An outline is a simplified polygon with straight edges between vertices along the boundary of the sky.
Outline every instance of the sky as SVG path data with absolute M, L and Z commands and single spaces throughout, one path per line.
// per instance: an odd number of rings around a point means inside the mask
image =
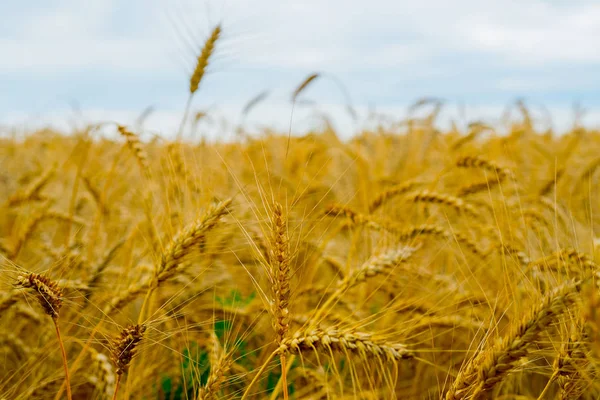
M 586 110 L 582 121 L 588 126 L 600 127 L 600 50 L 596 42 L 600 35 L 600 2 L 593 0 L 423 0 L 419 1 L 363 0 L 170 0 L 26 0 L 0 3 L 0 125 L 25 129 L 47 124 L 67 128 L 107 120 L 130 124 L 149 106 L 153 111 L 144 122 L 146 128 L 167 135 L 177 130 L 188 94 L 188 80 L 203 42 L 217 23 L 223 26 L 223 34 L 207 74 L 193 102 L 192 110 L 208 110 L 215 120 L 206 122 L 206 131 L 216 132 L 241 122 L 241 110 L 255 95 L 268 90 L 268 96 L 247 115 L 246 125 L 300 131 L 318 123 L 317 113 L 326 114 L 342 133 L 350 134 L 364 126 L 370 113 L 385 114 L 398 120 L 406 116 L 408 107 L 422 97 L 441 98 L 445 103 L 442 121 L 456 120 L 460 127 L 480 118 L 494 124 L 516 99 L 523 98 L 539 124 L 561 130 L 573 125 L 575 103 Z M 302 101 L 292 109 L 291 92 L 312 72 L 324 74 L 302 94 Z M 353 121 L 344 108 L 349 100 L 358 113 L 358 121 Z

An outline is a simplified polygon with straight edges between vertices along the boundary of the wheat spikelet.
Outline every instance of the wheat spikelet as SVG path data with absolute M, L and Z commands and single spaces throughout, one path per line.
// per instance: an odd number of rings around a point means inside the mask
M 162 253 L 160 264 L 158 264 L 152 276 L 130 285 L 128 289 L 115 296 L 103 310 L 107 314 L 119 310 L 129 303 L 134 300 L 142 293 L 157 287 L 165 281 L 173 277 L 180 272 L 179 268 L 184 259 L 195 249 L 203 249 L 206 239 L 206 234 L 216 226 L 221 219 L 228 211 L 227 207 L 231 204 L 232 200 L 228 199 L 210 207 L 206 212 L 205 215 L 183 229 L 173 238 Z
M 141 341 L 146 330 L 146 325 L 141 324 L 125 327 L 120 333 L 112 342 L 111 351 L 112 359 L 117 368 L 115 372 L 118 376 L 122 375 L 127 372 L 132 359 L 136 353 L 137 347 Z
M 527 269 L 560 270 L 559 267 L 563 267 L 565 272 L 576 273 L 591 273 L 600 271 L 600 267 L 586 254 L 580 252 L 573 248 L 565 248 L 548 256 L 530 262 Z
M 155 272 L 157 283 L 163 282 L 171 277 L 177 272 L 177 268 L 186 256 L 195 248 L 203 249 L 206 239 L 206 234 L 215 227 L 222 218 L 228 211 L 227 207 L 231 204 L 232 200 L 227 199 L 208 209 L 203 217 L 186 227 L 175 236 L 167 246 L 162 255 L 160 264 Z
M 514 255 L 519 261 L 522 266 L 527 267 L 531 264 L 531 260 L 525 252 L 507 243 L 500 243 L 495 243 L 494 248 L 496 249 L 500 249 L 502 253 L 506 253 L 510 255 Z
M 197 91 L 205 73 L 207 67 L 209 63 L 209 60 L 214 51 L 215 45 L 219 38 L 221 34 L 221 26 L 217 25 L 213 30 L 210 36 L 206 40 L 201 52 L 197 59 L 196 66 L 191 76 L 190 81 L 190 85 L 189 90 L 191 95 Z
M 62 305 L 62 291 L 58 283 L 42 275 L 34 273 L 30 273 L 26 275 L 19 275 L 17 278 L 16 287 L 31 289 L 35 291 L 38 301 L 46 313 L 51 317 L 54 324 L 61 352 L 65 377 L 65 381 L 67 392 L 67 396 L 68 400 L 72 400 L 72 397 L 66 352 L 62 340 L 58 323 L 59 312 Z
M 426 190 L 419 192 L 413 193 L 404 197 L 409 201 L 417 203 L 418 202 L 438 204 L 445 205 L 455 209 L 459 213 L 466 213 L 472 215 L 470 216 L 478 217 L 479 215 L 473 206 L 467 203 L 463 200 L 457 197 L 445 194 L 437 193 Z
M 554 322 L 577 302 L 583 282 L 581 279 L 567 283 L 545 296 L 540 304 L 532 308 L 518 325 L 514 327 L 511 333 L 504 337 L 490 348 L 480 350 L 476 356 L 463 367 L 445 397 L 447 400 L 469 398 L 477 399 L 485 396 L 515 368 L 520 360 L 528 355 L 529 348 L 536 343 L 540 335 L 550 324 Z
M 418 248 L 418 247 L 403 246 L 374 256 L 370 258 L 355 271 L 338 284 L 338 291 L 344 291 L 370 278 L 380 274 L 386 273 L 397 265 L 406 261 L 411 257 Z
M 294 90 L 294 91 L 292 95 L 292 101 L 295 102 L 300 93 L 304 91 L 312 82 L 320 76 L 320 74 L 318 73 L 314 73 L 310 75 Z
M 328 355 L 333 351 L 344 353 L 353 353 L 359 356 L 361 360 L 378 359 L 384 358 L 386 361 L 393 362 L 413 358 L 413 353 L 409 351 L 406 345 L 397 343 L 390 343 L 373 339 L 371 334 L 363 332 L 345 331 L 334 328 L 329 328 L 324 330 L 318 329 L 297 332 L 292 338 L 285 339 L 280 346 L 278 350 L 279 353 L 291 352 L 296 354 L 308 351 L 318 351 Z
M 384 203 L 396 196 L 406 193 L 413 189 L 417 186 L 421 184 L 421 182 L 415 181 L 409 181 L 404 183 L 397 185 L 387 189 L 380 193 L 374 198 L 369 206 L 369 212 L 373 213 L 375 211 Z
M 273 207 L 272 236 L 270 251 L 270 257 L 273 291 L 274 298 L 272 306 L 272 311 L 274 318 L 273 324 L 276 332 L 276 340 L 279 345 L 286 335 L 289 328 L 289 313 L 290 285 L 289 281 L 290 277 L 290 256 L 289 243 L 286 218 L 283 213 L 283 208 L 280 203 L 275 203 Z
M 457 195 L 458 197 L 462 197 L 473 194 L 481 192 L 486 190 L 490 190 L 494 187 L 500 184 L 502 180 L 494 178 L 486 181 L 472 183 L 459 188 Z
M 134 133 L 128 129 L 124 126 L 118 124 L 117 128 L 119 132 L 126 140 L 127 145 L 133 154 L 145 176 L 149 176 L 150 170 L 147 153 L 143 147 L 137 134 Z
M 233 363 L 231 355 L 227 353 L 223 353 L 213 364 L 211 361 L 211 371 L 206 383 L 199 391 L 196 400 L 212 400 L 217 398 L 217 395 L 225 378 L 225 374 L 229 371 Z
M 255 96 L 246 103 L 242 110 L 242 116 L 247 116 L 252 109 L 256 107 L 256 105 L 266 99 L 270 92 L 266 91 L 262 91 L 262 92 Z
M 480 122 L 477 122 L 469 124 L 470 132 L 466 135 L 457 140 L 451 147 L 452 150 L 455 151 L 466 144 L 474 140 L 483 132 L 487 130 L 493 130 L 492 127 Z
M 459 197 L 477 193 L 481 191 L 490 189 L 495 186 L 503 182 L 507 177 L 511 175 L 510 170 L 502 168 L 495 163 L 491 161 L 478 156 L 467 156 L 457 159 L 456 166 L 460 168 L 472 168 L 485 170 L 489 171 L 493 174 L 492 178 L 482 182 L 477 182 L 469 184 L 460 188 L 458 192 Z
M 455 165 L 460 168 L 467 168 L 482 169 L 487 170 L 497 175 L 499 179 L 503 179 L 510 174 L 510 171 L 501 167 L 497 164 L 491 161 L 479 156 L 465 156 L 458 159 Z
M 62 305 L 62 291 L 58 283 L 42 275 L 31 273 L 30 274 L 17 276 L 16 287 L 32 289 L 35 291 L 38 301 L 46 313 L 54 319 L 58 318 L 60 309 Z

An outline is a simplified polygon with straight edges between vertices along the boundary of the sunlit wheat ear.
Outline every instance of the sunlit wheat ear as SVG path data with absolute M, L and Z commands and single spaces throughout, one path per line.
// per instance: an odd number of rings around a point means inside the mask
M 343 280 L 338 283 L 338 291 L 344 291 L 368 279 L 377 275 L 388 273 L 396 266 L 401 263 L 406 262 L 414 253 L 419 247 L 414 247 L 405 246 L 393 249 L 371 257 L 356 270 L 349 275 Z
M 272 310 L 274 318 L 273 322 L 277 337 L 277 343 L 281 343 L 289 328 L 289 310 L 288 310 L 290 294 L 290 259 L 289 243 L 286 218 L 283 213 L 283 208 L 280 203 L 275 203 L 273 207 L 272 236 L 270 252 L 271 265 L 273 280 L 273 291 L 274 297 L 272 306 Z
M 374 198 L 369 206 L 369 210 L 371 213 L 377 210 L 379 207 L 392 198 L 410 191 L 421 184 L 421 182 L 415 181 L 409 181 L 394 186 L 389 188 L 385 190 L 380 193 Z
M 198 395 L 196 400 L 209 400 L 218 399 L 217 395 L 233 363 L 231 356 L 231 354 L 223 352 L 220 357 L 216 360 L 216 364 L 211 364 L 211 371 L 205 385 L 199 389 Z
M 214 51 L 216 42 L 217 42 L 221 34 L 221 26 L 217 25 L 213 30 L 211 34 L 207 39 L 201 52 L 197 60 L 196 66 L 194 70 L 190 79 L 190 94 L 194 94 L 197 90 L 204 76 L 207 67 L 208 67 L 210 58 Z
M 445 397 L 447 400 L 462 399 L 477 399 L 489 396 L 494 387 L 499 383 L 517 366 L 519 361 L 529 354 L 530 347 L 536 344 L 541 333 L 547 329 L 549 325 L 557 321 L 559 317 L 577 304 L 584 281 L 578 280 L 563 285 L 554 291 L 546 295 L 538 306 L 533 307 L 511 333 L 504 337 L 492 346 L 479 351 L 477 355 L 462 368 Z
M 177 267 L 183 260 L 194 248 L 203 249 L 206 239 L 206 234 L 216 226 L 219 222 L 228 212 L 228 207 L 232 204 L 232 199 L 227 199 L 209 208 L 201 218 L 186 227 L 175 236 L 167 246 L 162 254 L 161 261 L 156 271 L 156 278 L 159 283 L 173 276 L 177 271 Z
M 405 196 L 406 200 L 416 203 L 427 203 L 444 205 L 454 209 L 458 213 L 464 213 L 477 218 L 479 214 L 475 208 L 470 204 L 465 202 L 463 199 L 450 195 L 425 190 L 423 191 L 409 194 Z
M 202 251 L 204 247 L 208 233 L 217 226 L 223 217 L 229 212 L 228 207 L 232 202 L 232 199 L 227 199 L 209 208 L 203 216 L 183 229 L 171 240 L 162 253 L 160 263 L 156 265 L 153 276 L 139 282 L 134 282 L 124 291 L 115 296 L 104 309 L 105 313 L 109 314 L 122 308 L 129 303 L 137 298 L 137 296 L 146 291 L 159 287 L 162 283 L 175 276 L 180 272 L 180 267 L 186 257 L 196 250 Z
M 146 326 L 142 324 L 130 326 L 122 330 L 118 336 L 113 341 L 111 348 L 112 359 L 115 364 L 117 377 L 113 399 L 116 399 L 122 375 L 126 373 L 134 356 L 136 353 L 137 347 L 141 341 L 146 330 Z
M 148 159 L 148 155 L 140 141 L 139 136 L 128 129 L 124 126 L 118 124 L 117 128 L 119 132 L 126 140 L 127 145 L 130 150 L 133 154 L 137 161 L 142 171 L 146 176 L 150 176 L 150 169 Z
M 47 314 L 54 319 L 58 318 L 60 309 L 62 305 L 62 299 L 63 295 L 60 287 L 57 282 L 53 281 L 42 275 L 31 273 L 27 275 L 21 275 L 17 277 L 16 287 L 32 289 L 35 293 L 39 303 Z
M 25 275 L 18 275 L 15 286 L 18 288 L 24 288 L 33 290 L 40 304 L 44 310 L 51 318 L 54 324 L 58 341 L 60 347 L 65 375 L 65 380 L 68 400 L 72 399 L 69 373 L 68 368 L 66 352 L 62 340 L 58 323 L 59 312 L 62 305 L 62 301 L 63 295 L 62 290 L 58 283 L 40 274 L 32 273 Z
M 273 324 L 276 334 L 276 341 L 279 346 L 288 334 L 290 318 L 289 313 L 290 287 L 290 256 L 289 241 L 287 227 L 287 219 L 284 213 L 282 205 L 278 203 L 273 203 L 273 210 L 271 232 L 272 235 L 269 254 L 273 291 L 272 310 L 273 320 Z M 286 362 L 286 354 L 284 352 L 280 354 L 282 374 L 283 390 L 284 399 L 288 398 Z
M 370 333 L 361 332 L 345 331 L 334 328 L 323 329 L 316 329 L 305 331 L 299 331 L 290 338 L 283 341 L 279 348 L 279 352 L 303 353 L 304 352 L 318 352 L 326 355 L 330 355 L 332 351 L 344 354 L 350 353 L 356 355 L 362 360 L 378 360 L 395 361 L 413 358 L 414 355 L 405 344 L 393 343 L 374 339 Z
M 498 175 L 501 177 L 504 177 L 510 174 L 509 170 L 501 167 L 493 161 L 486 159 L 480 156 L 465 156 L 458 159 L 455 165 L 460 168 L 464 168 L 483 169 Z
M 456 166 L 460 168 L 469 168 L 485 170 L 491 173 L 490 177 L 484 181 L 480 182 L 471 183 L 461 187 L 458 192 L 459 197 L 465 196 L 487 190 L 491 190 L 495 186 L 501 184 L 507 177 L 511 176 L 511 171 L 501 167 L 497 164 L 491 161 L 478 156 L 467 156 L 457 159 Z

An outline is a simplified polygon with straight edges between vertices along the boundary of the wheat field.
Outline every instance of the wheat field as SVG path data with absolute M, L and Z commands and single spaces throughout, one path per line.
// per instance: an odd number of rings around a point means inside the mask
M 242 136 L 230 143 L 193 142 L 157 137 L 144 141 L 134 127 L 112 124 L 119 139 L 106 139 L 94 125 L 70 134 L 46 130 L 0 139 L 0 357 L 0 399 L 476 399 L 591 399 L 600 397 L 600 324 L 596 256 L 600 243 L 599 194 L 600 132 L 577 126 L 568 132 L 537 131 L 525 106 L 521 114 L 504 134 L 482 123 L 472 123 L 467 130 L 437 128 L 434 116 L 400 122 L 397 129 L 367 131 L 347 140 L 330 126 L 299 136 L 267 131 L 259 136 Z M 207 40 L 190 81 L 187 116 L 221 31 L 218 26 Z M 294 98 L 318 77 L 310 75 L 293 94 Z

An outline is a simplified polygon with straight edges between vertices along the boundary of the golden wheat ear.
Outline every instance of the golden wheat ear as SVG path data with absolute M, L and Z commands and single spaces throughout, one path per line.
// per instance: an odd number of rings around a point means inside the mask
M 56 333 L 60 348 L 63 362 L 63 366 L 65 374 L 65 381 L 68 400 L 72 399 L 70 380 L 66 353 L 62 339 L 58 323 L 59 312 L 63 304 L 62 300 L 63 296 L 62 289 L 58 283 L 40 274 L 32 273 L 25 275 L 18 275 L 15 286 L 18 288 L 24 288 L 33 290 L 39 302 L 46 314 L 50 316 L 54 324 Z
M 58 318 L 60 309 L 62 305 L 62 299 L 63 295 L 60 287 L 57 282 L 53 281 L 46 277 L 39 274 L 31 273 L 27 275 L 21 275 L 17 277 L 16 287 L 27 288 L 32 289 L 35 293 L 38 301 L 44 310 L 51 318 L 56 319 Z
M 576 304 L 579 299 L 584 280 L 577 280 L 563 285 L 545 296 L 540 304 L 532 308 L 524 318 L 511 330 L 513 331 L 490 347 L 480 350 L 477 354 L 461 371 L 445 396 L 446 400 L 452 400 L 488 397 L 496 386 L 511 372 L 515 369 L 519 361 L 528 355 L 532 346 L 537 344 L 540 336 L 548 327 Z
M 117 378 L 115 386 L 115 390 L 113 396 L 113 400 L 117 398 L 120 383 L 122 375 L 126 373 L 134 356 L 136 353 L 137 347 L 141 341 L 146 330 L 144 323 L 125 327 L 113 341 L 111 348 L 111 355 L 116 367 L 116 372 Z
M 190 94 L 194 94 L 198 89 L 201 82 L 204 76 L 209 63 L 209 61 L 214 52 L 216 43 L 220 37 L 222 32 L 221 29 L 221 25 L 217 25 L 213 30 L 210 36 L 206 40 L 200 55 L 198 56 L 196 66 L 190 78 L 190 86 L 189 88 Z

